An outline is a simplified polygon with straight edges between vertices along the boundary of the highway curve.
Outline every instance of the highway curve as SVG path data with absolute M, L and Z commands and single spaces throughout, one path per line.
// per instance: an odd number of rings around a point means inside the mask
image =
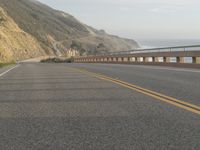
M 184 69 L 151 67 L 143 66 L 104 64 L 57 64 L 23 63 L 4 74 L 7 69 L 0 69 L 0 97 L 0 149 L 5 150 L 56 150 L 137 150 L 144 149 L 153 150 L 178 149 L 185 150 L 192 149 L 196 150 L 200 149 L 200 114 L 198 114 L 198 109 L 200 105 L 200 71 Z M 181 101 L 181 105 L 175 102 L 169 102 L 170 98 Z M 136 86 L 143 88 L 136 90 Z M 159 94 L 165 96 L 161 98 Z M 191 108 L 185 108 L 191 105 Z

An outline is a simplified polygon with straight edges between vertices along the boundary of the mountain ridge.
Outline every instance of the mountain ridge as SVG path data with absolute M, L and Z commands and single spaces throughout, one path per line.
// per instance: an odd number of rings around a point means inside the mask
M 53 43 L 60 41 L 64 41 L 60 43 L 61 51 L 64 55 L 68 49 L 72 47 L 79 51 L 83 51 L 84 54 L 99 53 L 111 51 L 118 51 L 134 49 L 140 47 L 134 40 L 122 38 L 112 35 L 108 34 L 103 30 L 98 30 L 83 23 L 78 20 L 73 16 L 67 13 L 62 11 L 56 10 L 38 1 L 34 0 L 0 0 L 0 5 L 8 15 L 18 26 L 21 30 L 28 34 L 37 40 L 37 44 L 39 44 L 42 49 L 40 51 L 43 55 L 44 53 L 48 55 L 57 54 L 53 48 Z M 32 57 L 31 55 L 27 57 Z M 26 57 L 22 57 L 21 59 Z

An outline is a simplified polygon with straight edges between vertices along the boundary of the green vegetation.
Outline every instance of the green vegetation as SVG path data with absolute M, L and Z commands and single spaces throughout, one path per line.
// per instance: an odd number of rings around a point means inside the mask
M 4 22 L 6 20 L 4 18 L 0 16 L 0 23 Z
M 77 50 L 81 50 L 82 48 L 82 44 L 80 42 L 73 40 L 71 46 L 71 48 Z
M 69 47 L 75 50 L 79 51 L 79 52 L 81 56 L 85 54 L 86 52 L 86 51 L 83 47 L 81 42 L 73 40 L 71 46 Z
M 73 61 L 73 57 L 69 58 L 58 58 L 54 57 L 56 58 L 49 58 L 41 60 L 42 63 L 72 63 Z
M 6 66 L 14 64 L 15 64 L 17 63 L 13 60 L 14 61 L 6 62 L 0 62 L 0 68 Z

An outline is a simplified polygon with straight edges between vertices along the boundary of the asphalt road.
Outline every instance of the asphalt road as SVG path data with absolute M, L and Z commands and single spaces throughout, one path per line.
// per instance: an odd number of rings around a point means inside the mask
M 132 65 L 109 64 L 73 64 L 72 66 L 83 69 L 83 68 L 88 70 L 91 71 L 99 73 L 131 83 L 163 94 L 188 102 L 195 104 L 200 106 L 200 70 L 198 69 L 187 69 L 167 67 L 146 66 Z
M 183 150 L 200 150 L 200 116 L 196 114 L 178 107 L 155 99 L 149 96 L 110 82 L 86 74 L 71 68 L 84 68 L 91 71 L 100 73 L 151 89 L 179 99 L 185 101 L 195 104 L 199 106 L 200 102 L 200 96 L 199 92 L 200 86 L 200 73 L 195 70 L 184 70 L 163 69 L 124 65 L 86 64 L 53 64 L 25 63 L 0 77 L 0 149 L 5 150 L 139 150 L 143 149 L 154 150 L 178 149 Z M 0 68 L 0 74 L 3 72 Z

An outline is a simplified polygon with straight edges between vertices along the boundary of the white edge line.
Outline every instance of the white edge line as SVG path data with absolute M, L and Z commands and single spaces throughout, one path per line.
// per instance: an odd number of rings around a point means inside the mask
M 19 64 L 15 66 L 4 72 L 0 74 L 0 78 L 1 77 L 12 70 L 20 66 Z

